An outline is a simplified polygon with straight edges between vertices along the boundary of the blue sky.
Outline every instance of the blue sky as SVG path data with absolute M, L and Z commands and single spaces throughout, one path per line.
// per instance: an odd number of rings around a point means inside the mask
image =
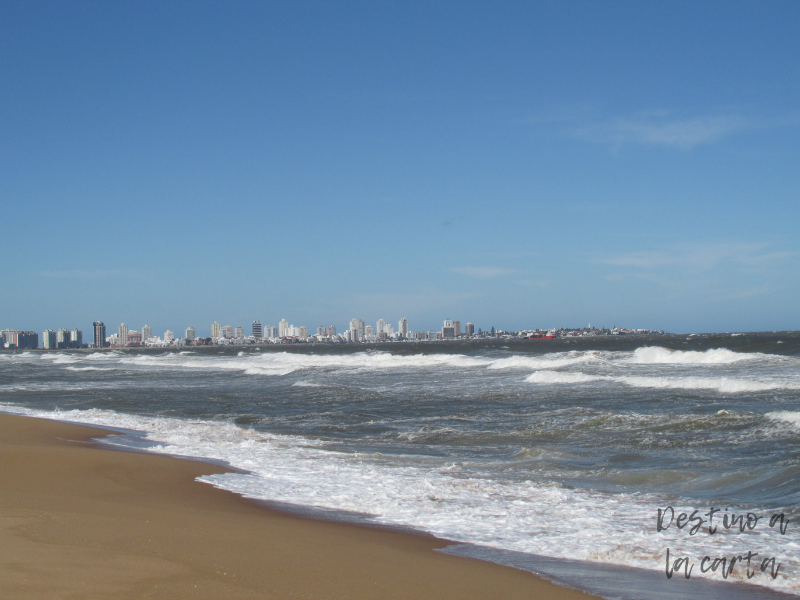
M 355 316 L 370 322 L 408 317 L 411 330 L 438 328 L 445 317 L 501 328 L 602 325 L 697 331 L 800 329 L 800 2 L 362 2 L 0 2 L 0 6 L 0 202 L 2 206 L 0 328 L 90 328 L 92 320 L 181 331 L 190 324 L 207 336 L 213 320 L 247 327 L 252 322 L 344 326 Z

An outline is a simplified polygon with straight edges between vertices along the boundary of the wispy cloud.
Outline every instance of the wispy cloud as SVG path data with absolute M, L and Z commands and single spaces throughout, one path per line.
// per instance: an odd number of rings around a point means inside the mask
M 650 270 L 666 267 L 680 267 L 699 272 L 710 270 L 719 264 L 727 261 L 750 267 L 760 267 L 779 262 L 791 257 L 794 253 L 768 251 L 768 244 L 760 243 L 709 243 L 684 245 L 658 250 L 645 250 L 595 258 L 595 262 L 614 266 Z
M 84 280 L 89 279 L 117 278 L 134 277 L 141 277 L 140 272 L 134 269 L 108 269 L 86 270 L 77 269 L 79 270 L 58 270 L 34 272 L 33 275 L 39 277 L 53 278 L 80 279 Z
M 699 145 L 714 143 L 732 134 L 760 126 L 756 121 L 737 115 L 711 115 L 686 118 L 676 118 L 665 115 L 648 114 L 634 117 L 620 118 L 577 126 L 573 131 L 574 135 L 596 142 L 609 144 L 617 147 L 632 144 L 659 145 L 679 148 L 686 150 Z
M 488 279 L 510 274 L 515 272 L 511 269 L 500 267 L 458 267 L 453 269 L 454 272 L 476 278 L 483 279 Z
M 664 110 L 640 111 L 630 115 L 599 116 L 596 108 L 580 107 L 575 109 L 544 114 L 517 121 L 528 125 L 553 130 L 559 134 L 592 142 L 609 145 L 616 149 L 630 145 L 663 146 L 686 150 L 702 145 L 715 143 L 741 132 L 781 126 L 797 126 L 800 122 L 798 115 L 789 115 L 777 118 L 764 118 L 730 110 L 691 115 L 678 115 L 674 111 Z

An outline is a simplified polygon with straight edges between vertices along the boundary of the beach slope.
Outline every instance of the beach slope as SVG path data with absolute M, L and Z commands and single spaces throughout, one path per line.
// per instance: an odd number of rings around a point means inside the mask
M 308 519 L 270 510 L 231 493 L 194 481 L 199 475 L 224 472 L 225 468 L 196 461 L 98 448 L 91 440 L 108 433 L 99 429 L 51 421 L 0 414 L 0 597 L 7 599 L 69 599 L 218 598 L 477 599 L 515 598 L 571 600 L 591 596 L 552 584 L 520 570 L 433 552 L 447 543 L 430 537 L 340 523 Z

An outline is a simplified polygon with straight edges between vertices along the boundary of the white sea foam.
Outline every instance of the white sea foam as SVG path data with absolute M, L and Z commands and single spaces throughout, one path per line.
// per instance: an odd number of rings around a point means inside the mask
M 533 356 L 521 355 L 515 355 L 510 357 L 492 360 L 487 366 L 488 369 L 554 369 L 590 363 L 600 362 L 603 353 L 596 351 L 571 351 Z
M 324 387 L 324 385 L 319 383 L 314 382 L 305 380 L 301 380 L 292 384 L 292 387 Z
M 800 389 L 800 383 L 794 381 L 778 380 L 774 381 L 727 377 L 710 378 L 687 376 L 622 376 L 592 375 L 579 372 L 537 371 L 524 380 L 531 383 L 552 384 L 573 384 L 597 381 L 604 381 L 618 383 L 637 388 L 701 390 L 715 390 L 721 393 L 731 393 L 760 392 L 781 389 Z
M 661 347 L 642 347 L 636 349 L 626 361 L 633 364 L 658 364 L 703 365 L 728 364 L 745 360 L 751 360 L 765 356 L 757 353 L 739 353 L 723 348 L 711 349 L 704 351 L 690 351 L 674 350 Z
M 673 527 L 666 532 L 655 533 L 654 507 L 667 506 L 667 499 L 647 494 L 607 494 L 527 481 L 513 482 L 472 476 L 458 464 L 442 462 L 437 468 L 374 455 L 345 454 L 330 450 L 317 440 L 263 433 L 218 421 L 193 421 L 160 417 L 141 417 L 97 409 L 51 412 L 29 409 L 15 409 L 18 413 L 143 431 L 155 445 L 152 452 L 223 460 L 249 473 L 230 473 L 200 477 L 202 481 L 249 497 L 374 515 L 377 522 L 413 526 L 445 538 L 549 556 L 580 559 L 663 570 L 664 549 L 669 547 L 673 556 L 728 556 L 742 553 L 742 535 L 689 536 Z M 780 555 L 784 568 L 774 583 L 764 577 L 751 581 L 797 593 L 800 589 L 793 577 L 800 564 L 791 551 Z M 790 528 L 785 536 L 764 526 L 758 537 L 758 547 L 796 548 L 800 542 L 798 532 Z
M 765 416 L 774 420 L 788 423 L 799 429 L 800 429 L 800 412 L 796 411 L 776 411 L 767 413 Z
M 211 357 L 199 355 L 183 356 L 168 354 L 156 356 L 142 355 L 120 359 L 120 363 L 154 368 L 181 369 L 228 370 L 240 371 L 249 375 L 283 375 L 307 369 L 344 369 L 355 370 L 419 369 L 448 367 L 461 368 L 487 366 L 491 361 L 454 354 L 428 355 L 396 355 L 385 352 L 365 352 L 337 355 L 322 355 L 281 352 L 272 352 L 232 357 Z
M 700 377 L 668 377 L 624 376 L 612 379 L 619 382 L 632 387 L 662 389 L 675 389 L 698 390 L 703 389 L 714 390 L 724 393 L 733 393 L 758 392 L 781 389 L 798 389 L 798 384 L 785 381 L 770 381 L 729 377 L 708 378 Z
M 562 383 L 570 384 L 571 383 L 582 383 L 612 379 L 607 377 L 591 375 L 578 372 L 565 372 L 542 370 L 532 374 L 525 379 L 527 382 L 548 384 L 555 383 L 557 384 Z

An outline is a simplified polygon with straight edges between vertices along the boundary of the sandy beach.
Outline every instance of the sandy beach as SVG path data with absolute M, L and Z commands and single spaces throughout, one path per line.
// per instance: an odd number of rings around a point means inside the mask
M 195 481 L 199 475 L 224 472 L 224 468 L 201 462 L 100 448 L 90 440 L 108 432 L 94 428 L 18 416 L 0 415 L 0 597 L 11 599 L 39 598 L 210 598 L 526 598 L 579 599 L 591 596 L 549 583 L 523 571 L 434 552 L 448 543 L 434 538 L 353 525 L 307 519 L 264 508 L 238 496 Z

